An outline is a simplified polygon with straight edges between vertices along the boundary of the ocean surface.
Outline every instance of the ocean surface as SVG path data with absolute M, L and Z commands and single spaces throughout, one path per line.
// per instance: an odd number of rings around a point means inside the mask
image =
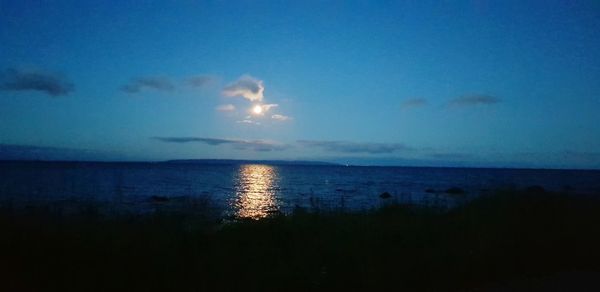
M 92 204 L 107 213 L 149 213 L 161 210 L 182 210 L 207 213 L 217 217 L 261 218 L 277 213 L 288 213 L 299 207 L 314 210 L 361 210 L 375 208 L 392 202 L 431 205 L 450 208 L 464 201 L 498 188 L 522 188 L 538 184 L 548 190 L 587 194 L 600 194 L 600 171 L 586 170 L 483 169 L 469 168 L 378 167 L 323 165 L 298 165 L 175 163 L 106 163 L 84 162 L 0 162 L 0 203 L 2 207 L 21 208 L 40 206 L 59 209 L 66 212 Z M 452 187 L 464 189 L 464 194 L 448 194 L 444 191 Z M 379 198 L 384 191 L 392 195 L 389 199 Z

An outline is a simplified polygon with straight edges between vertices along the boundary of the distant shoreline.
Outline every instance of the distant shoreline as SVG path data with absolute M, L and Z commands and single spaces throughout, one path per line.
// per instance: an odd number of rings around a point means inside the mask
M 531 170 L 554 171 L 585 171 L 600 172 L 600 169 L 588 168 L 546 168 L 524 167 L 490 167 L 468 166 L 426 166 L 404 165 L 372 165 L 350 164 L 344 164 L 332 162 L 304 160 L 254 160 L 232 159 L 180 159 L 157 161 L 137 161 L 87 160 L 47 160 L 25 159 L 21 160 L 15 159 L 8 159 L 4 160 L 0 159 L 0 164 L 9 163 L 42 163 L 89 164 L 186 164 L 191 165 L 195 164 L 202 165 L 229 165 L 252 164 L 281 165 L 314 166 L 328 166 L 351 167 L 397 168 L 440 169 L 476 169 L 487 170 L 491 169 L 506 170 Z

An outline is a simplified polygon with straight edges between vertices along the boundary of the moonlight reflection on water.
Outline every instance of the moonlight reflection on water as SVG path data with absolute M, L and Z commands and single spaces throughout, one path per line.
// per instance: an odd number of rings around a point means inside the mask
M 264 218 L 279 211 L 279 205 L 276 198 L 277 180 L 278 176 L 276 168 L 272 166 L 251 164 L 253 165 L 241 165 L 235 182 L 236 188 L 236 196 L 234 204 L 235 212 L 236 216 L 240 218 L 246 218 L 257 219 Z

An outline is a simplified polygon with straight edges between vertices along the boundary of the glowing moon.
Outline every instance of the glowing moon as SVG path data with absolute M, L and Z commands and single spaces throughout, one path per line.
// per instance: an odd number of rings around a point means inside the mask
M 262 107 L 259 105 L 255 105 L 252 110 L 254 114 L 257 114 L 258 115 L 262 113 L 263 111 Z

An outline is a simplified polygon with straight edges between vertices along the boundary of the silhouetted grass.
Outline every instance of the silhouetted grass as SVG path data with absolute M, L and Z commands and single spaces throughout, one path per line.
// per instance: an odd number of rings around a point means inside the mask
M 463 206 L 447 211 L 437 209 L 396 205 L 362 213 L 312 213 L 299 209 L 293 215 L 276 217 L 257 221 L 247 220 L 225 224 L 216 224 L 200 214 L 192 212 L 166 212 L 144 216 L 121 216 L 104 218 L 91 208 L 79 215 L 61 215 L 40 208 L 19 213 L 7 208 L 0 212 L 0 291 L 45 290 L 179 290 L 186 291 L 223 290 L 369 290 L 387 287 L 408 291 L 447 291 L 495 287 L 498 283 L 551 276 L 557 273 L 583 271 L 600 272 L 600 203 L 599 198 L 532 191 L 528 192 L 504 191 L 494 195 L 481 197 Z

